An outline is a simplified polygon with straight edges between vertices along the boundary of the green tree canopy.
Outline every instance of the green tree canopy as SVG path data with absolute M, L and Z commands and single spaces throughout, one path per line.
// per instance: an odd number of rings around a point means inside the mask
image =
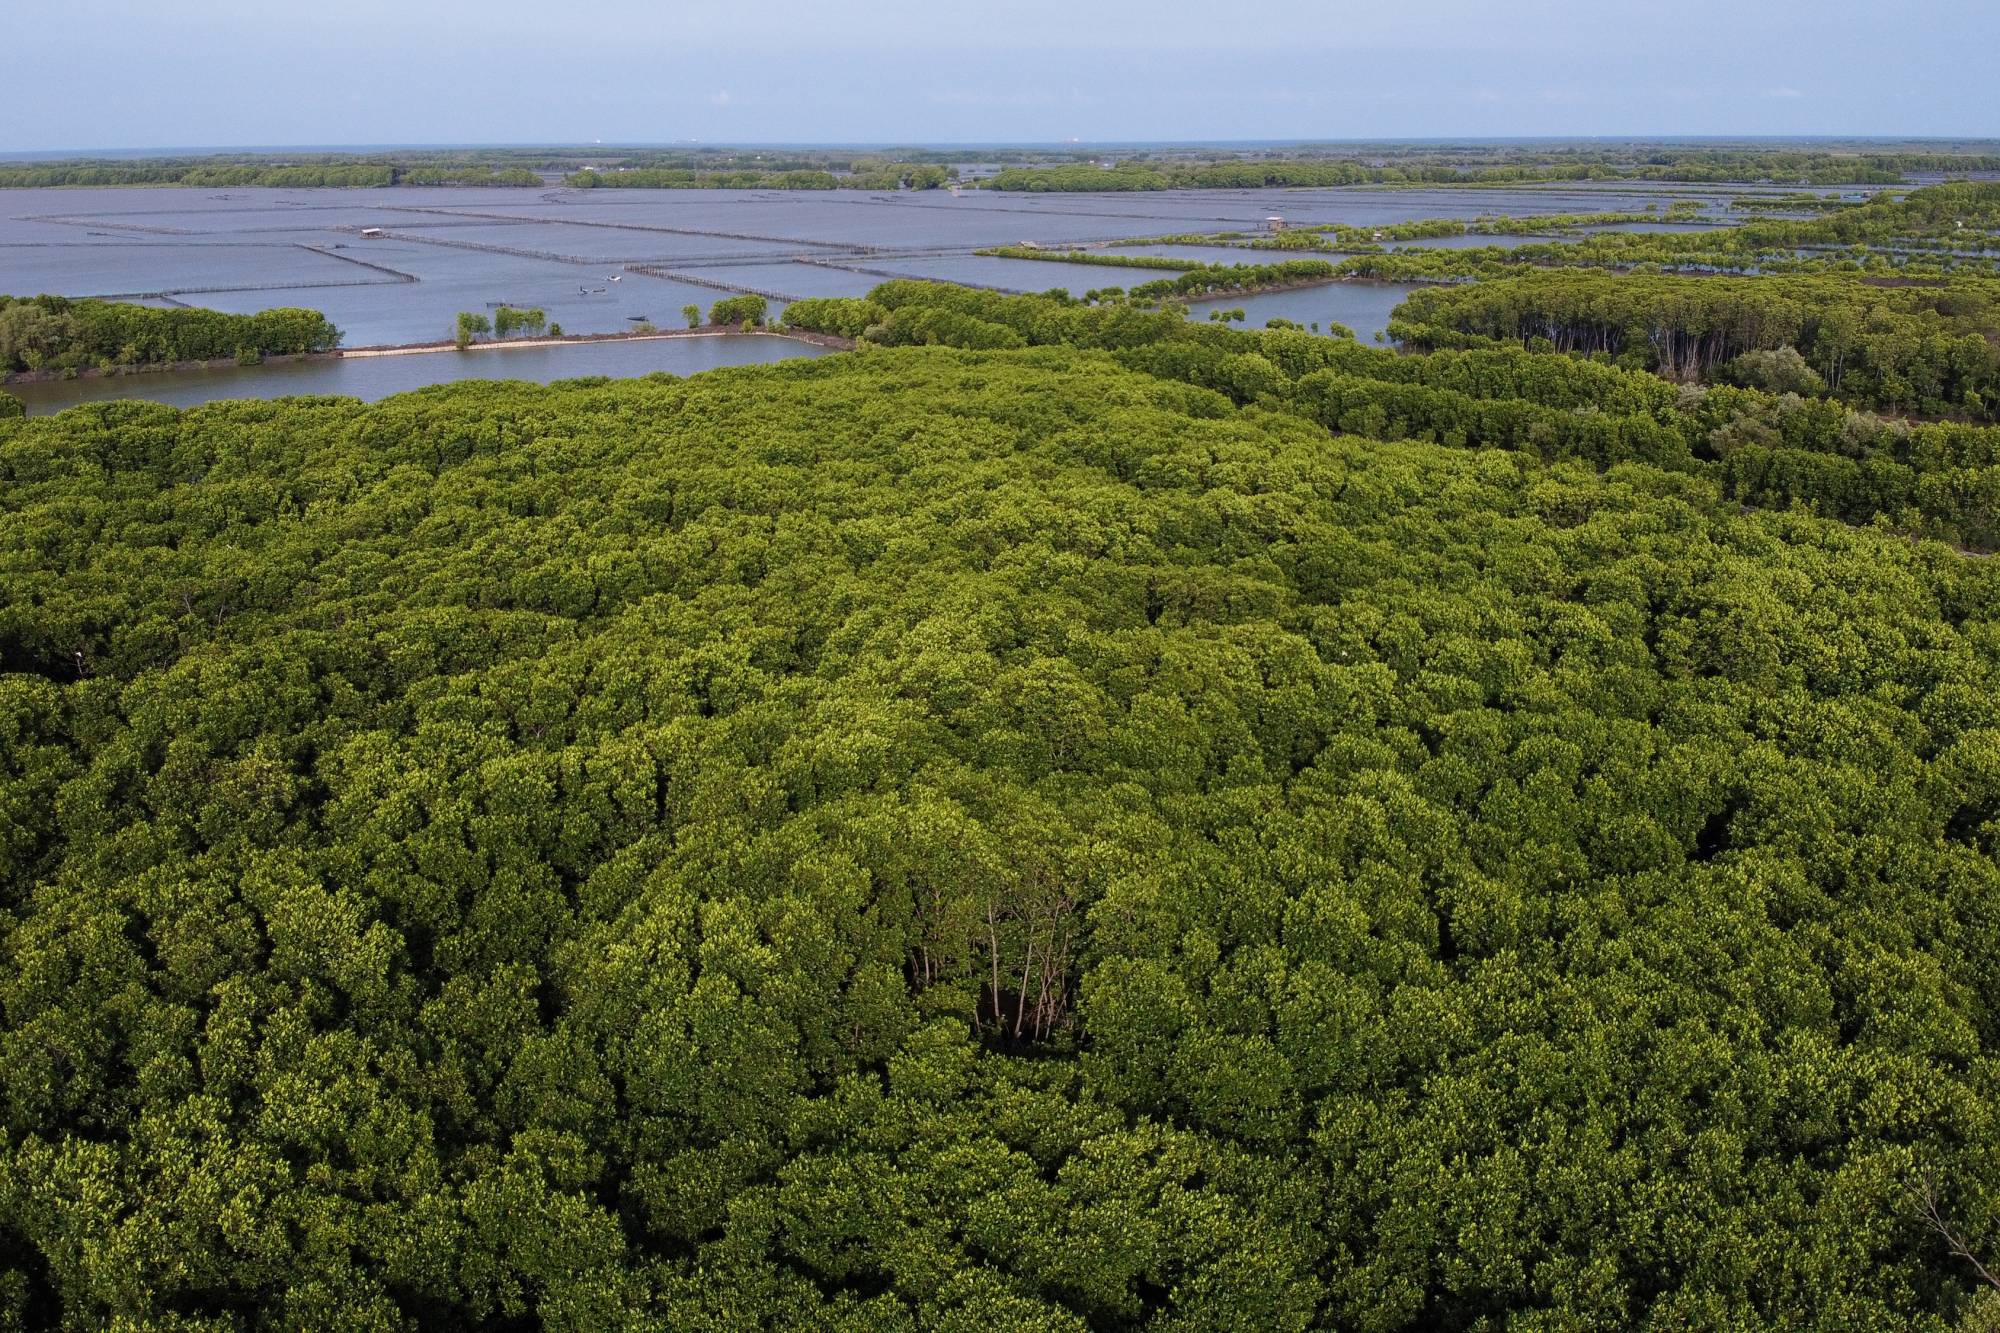
M 1481 377 L 1548 411 L 1588 379 L 1636 420 L 1684 410 L 1654 377 L 1513 350 L 1454 353 L 1402 380 L 1354 374 L 1386 353 L 1302 333 L 1171 327 L 1156 313 L 878 290 L 884 316 L 1021 347 L 903 346 L 677 380 L 442 386 L 381 402 L 107 403 L 0 425 L 0 1118 L 1 1307 L 14 1324 L 88 1327 L 1033 1328 L 1950 1327 L 1975 1281 L 1911 1200 L 1915 1181 L 1976 1253 L 2000 1250 L 1992 1128 L 2000 939 L 2000 574 L 1935 542 L 1741 505 L 1704 469 L 1331 432 L 1314 414 L 1350 381 L 1463 395 Z

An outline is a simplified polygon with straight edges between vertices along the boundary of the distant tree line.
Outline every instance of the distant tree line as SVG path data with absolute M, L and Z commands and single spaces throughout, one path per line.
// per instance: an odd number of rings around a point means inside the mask
M 408 186 L 538 186 L 543 178 L 530 170 L 432 166 L 404 168 L 393 164 L 229 165 L 168 164 L 149 162 L 110 162 L 81 164 L 0 164 L 0 188 L 158 186 L 201 188 L 346 188 Z
M 1948 183 L 1861 203 L 1845 202 L 1824 216 L 1804 219 L 1762 218 L 1738 225 L 1660 232 L 1619 231 L 1621 225 L 1694 216 L 1686 203 L 1658 212 L 1415 220 L 1373 227 L 1321 223 L 1253 237 L 1237 231 L 1169 235 L 1120 241 L 1116 253 L 1006 246 L 980 252 L 1020 259 L 1182 269 L 1202 267 L 1176 257 L 1129 252 L 1143 247 L 1182 244 L 1231 245 L 1244 250 L 1246 260 L 1264 252 L 1341 254 L 1337 276 L 1408 282 L 1452 282 L 1510 276 L 1545 268 L 1583 268 L 1646 273 L 1805 274 L 1843 273 L 1895 279 L 1927 279 L 2000 273 L 2000 183 Z M 1416 245 L 1385 252 L 1382 244 L 1463 235 L 1585 231 L 1576 239 L 1534 241 L 1505 247 L 1444 248 Z
M 1108 168 L 1089 164 L 1070 164 L 1005 168 L 983 182 L 983 187 L 995 190 L 1020 192 L 1114 192 L 1158 191 L 1170 188 L 1168 176 L 1164 170 L 1136 163 L 1123 163 Z
M 1675 272 L 1762 274 L 1839 272 L 1917 278 L 2000 272 L 2000 184 L 1931 186 L 1908 195 L 1848 206 L 1832 215 L 1806 219 L 1758 219 L 1739 225 L 1660 232 L 1619 231 L 1621 225 L 1658 220 L 1662 214 L 1636 213 L 1558 215 L 1548 218 L 1423 219 L 1368 228 L 1324 223 L 1251 238 L 1239 232 L 1179 235 L 1120 242 L 1120 252 L 1152 244 L 1229 244 L 1245 250 L 1245 257 L 1272 252 L 1342 253 L 1341 275 L 1400 281 L 1452 281 L 1496 277 L 1549 267 Z M 1382 244 L 1451 236 L 1586 230 L 1579 238 L 1471 248 L 1411 246 L 1386 252 Z M 1018 246 L 982 251 L 1016 258 L 1165 267 L 1190 267 L 1170 256 L 1066 252 Z M 1685 209 L 1663 215 L 1669 220 L 1691 216 Z
M 974 252 L 979 256 L 1068 263 L 1092 264 L 1097 266 L 1179 271 L 1217 266 L 1172 256 L 1118 253 L 1099 250 L 1063 250 L 1024 246 L 1005 245 L 985 248 Z M 1243 263 L 1253 262 L 1256 256 L 1246 251 Z
M 1006 167 L 984 182 L 991 189 L 1028 192 L 1331 187 L 1364 184 L 1504 185 L 1541 182 L 1635 180 L 1683 183 L 1775 183 L 1814 186 L 1903 184 L 1912 173 L 2000 171 L 2000 155 L 1921 153 L 1838 154 L 1813 151 L 1734 151 L 1721 149 L 1554 155 L 1529 150 L 1512 159 L 1427 161 L 1415 154 L 1387 162 L 1328 157 L 1251 157 L 1209 162 L 1118 160 L 1107 163 L 1054 163 Z
M 1544 266 L 1746 274 L 1847 272 L 1906 277 L 1940 277 L 1952 274 L 1994 274 L 2000 265 L 2000 182 L 1932 185 L 1903 196 L 1886 195 L 1805 219 L 1759 218 L 1737 226 L 1645 233 L 1607 229 L 1572 240 L 1465 249 L 1408 248 L 1377 254 L 1372 230 L 1360 228 L 1303 228 L 1249 241 L 1246 248 L 1267 250 L 1332 249 L 1353 252 L 1343 264 L 1344 273 L 1395 280 L 1457 280 L 1493 277 Z M 1509 230 L 1509 220 L 1464 224 L 1445 219 L 1395 225 L 1381 229 L 1388 240 L 1416 239 L 1418 230 L 1438 235 Z M 1593 225 L 1587 214 L 1553 221 L 1566 229 Z M 1536 230 L 1535 219 L 1520 219 L 1521 230 Z
M 1958 144 L 1854 142 L 1697 144 L 1639 141 L 1534 144 L 1441 144 L 1402 142 L 1313 145 L 1221 156 L 1201 145 L 1095 152 L 1080 148 L 981 148 L 976 157 L 1004 168 L 988 184 L 1004 190 L 1064 190 L 1326 186 L 1367 183 L 1481 185 L 1602 180 L 1808 185 L 1903 184 L 1912 175 L 2000 171 L 2000 158 L 1984 140 Z M 572 184 L 590 188 L 589 175 L 609 175 L 628 187 L 701 188 L 723 181 L 753 182 L 750 188 L 816 188 L 810 178 L 830 175 L 853 189 L 930 188 L 954 179 L 964 152 L 904 146 L 857 154 L 850 150 L 697 148 L 607 149 L 597 144 L 562 147 L 415 149 L 384 153 L 236 153 L 144 158 L 83 158 L 0 165 L 0 186 L 127 185 L 239 186 L 536 185 L 544 173 L 573 174 Z
M 588 168 L 571 172 L 563 178 L 566 185 L 579 188 L 820 190 L 853 189 L 875 190 L 936 189 L 948 183 L 952 172 L 943 166 L 905 163 L 858 167 L 848 172 L 811 168 L 745 168 L 720 170 L 689 167 Z
M 675 169 L 640 168 L 614 171 L 586 169 L 571 173 L 564 178 L 565 185 L 575 188 L 824 190 L 839 189 L 840 178 L 830 172 L 814 170 L 766 171 L 702 171 Z

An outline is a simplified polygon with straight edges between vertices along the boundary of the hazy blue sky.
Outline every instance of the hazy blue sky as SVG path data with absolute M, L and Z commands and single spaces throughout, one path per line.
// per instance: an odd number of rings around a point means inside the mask
M 867 0 L 321 0 L 274 4 L 267 0 L 73 0 L 8 24 L 0 150 L 180 145 L 567 141 L 948 141 L 1620 134 L 2000 134 L 2000 84 L 1990 69 L 2000 24 L 1996 0 L 1648 0 L 1395 0 L 1270 3 L 1109 0 Z

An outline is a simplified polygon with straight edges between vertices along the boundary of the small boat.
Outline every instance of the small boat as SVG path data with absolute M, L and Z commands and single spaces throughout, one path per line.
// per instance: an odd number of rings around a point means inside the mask
M 625 318 L 631 322 L 649 322 L 649 317 L 642 314 L 640 315 L 629 315 Z

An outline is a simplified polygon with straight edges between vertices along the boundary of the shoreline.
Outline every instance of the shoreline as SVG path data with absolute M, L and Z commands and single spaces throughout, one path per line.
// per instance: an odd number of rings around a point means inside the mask
M 633 342 L 704 337 L 734 337 L 755 336 L 778 337 L 841 350 L 852 350 L 853 341 L 804 329 L 755 328 L 747 331 L 733 326 L 704 325 L 697 328 L 569 335 L 475 342 L 460 350 L 452 340 L 410 344 L 370 346 L 309 355 L 333 358 L 361 358 L 463 351 L 468 353 L 523 348 L 537 348 L 607 342 Z
M 1392 285 L 1399 286 L 1429 286 L 1454 285 L 1448 281 L 1436 279 L 1405 279 L 1385 278 L 1363 275 L 1343 275 L 1327 278 L 1316 278 L 1292 282 L 1231 289 L 1226 291 L 1206 294 L 1168 297 L 1164 299 L 1183 306 L 1212 301 L 1223 301 L 1242 296 L 1254 296 L 1286 292 L 1342 284 Z
M 453 340 L 405 344 L 390 344 L 315 352 L 270 355 L 243 366 L 234 357 L 117 367 L 108 370 L 95 366 L 70 369 L 15 372 L 0 378 L 0 386 L 55 383 L 78 379 L 98 379 L 230 369 L 254 369 L 258 366 L 316 361 L 459 352 L 473 352 L 704 337 L 777 337 L 842 351 L 854 349 L 854 340 L 803 329 L 759 328 L 747 332 L 735 327 L 706 325 L 695 328 L 644 332 L 613 332 L 475 342 L 460 350 Z

